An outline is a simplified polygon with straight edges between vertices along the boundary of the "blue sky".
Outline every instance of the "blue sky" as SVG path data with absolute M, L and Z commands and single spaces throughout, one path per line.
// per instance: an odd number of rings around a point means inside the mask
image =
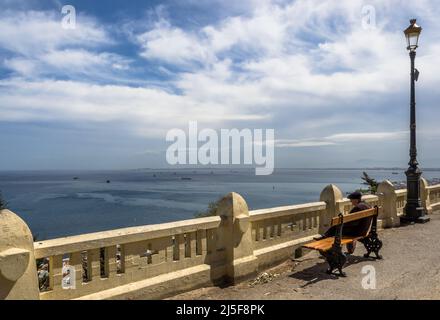
M 408 162 L 409 60 L 402 31 L 414 16 L 423 27 L 416 67 L 422 72 L 417 87 L 419 160 L 424 167 L 440 167 L 439 97 L 440 65 L 439 7 L 434 0 L 404 1 L 312 1 L 194 1 L 64 1 L 0 0 L 0 142 L 3 149 L 0 168 L 7 170 L 34 169 L 115 169 L 166 166 L 165 151 L 169 144 L 165 140 L 167 131 L 174 128 L 187 129 L 189 121 L 198 121 L 200 128 L 275 128 L 275 163 L 277 167 L 322 167 L 405 166 Z M 67 4 L 76 7 L 76 29 L 63 29 L 61 8 Z

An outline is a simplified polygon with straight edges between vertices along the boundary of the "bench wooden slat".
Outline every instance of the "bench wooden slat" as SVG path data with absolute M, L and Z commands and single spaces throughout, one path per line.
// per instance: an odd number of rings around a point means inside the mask
M 331 247 L 334 241 L 334 237 L 329 237 L 324 239 L 323 239 L 312 242 L 305 245 L 303 247 L 316 250 L 320 250 L 322 248 Z
M 329 250 L 332 246 L 334 242 L 335 237 L 330 237 L 323 239 L 319 240 L 303 245 L 304 249 L 305 248 L 321 251 L 325 251 Z M 352 242 L 359 239 L 364 238 L 362 237 L 343 237 L 341 240 L 341 245 L 344 245 Z
M 376 208 L 373 208 L 369 209 L 350 214 L 346 215 L 344 215 L 343 220 L 344 224 L 349 222 L 358 220 L 372 216 L 374 216 L 378 214 L 376 210 Z M 334 217 L 331 222 L 331 226 L 341 225 L 340 217 Z

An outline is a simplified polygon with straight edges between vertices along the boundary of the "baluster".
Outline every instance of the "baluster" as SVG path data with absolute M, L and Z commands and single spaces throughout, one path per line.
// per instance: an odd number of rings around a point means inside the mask
M 270 239 L 274 238 L 275 232 L 275 221 L 271 220 L 273 221 L 270 221 L 269 232 L 270 230 L 270 236 L 269 234 Z
M 186 233 L 184 236 L 184 257 L 187 258 L 191 257 L 191 233 Z
M 256 225 L 257 224 L 253 223 L 251 225 L 251 237 L 253 241 L 258 241 L 257 236 L 257 232 Z
M 190 257 L 192 258 L 196 257 L 196 249 L 197 243 L 196 245 L 197 239 L 197 231 L 193 232 L 192 231 L 189 235 L 190 239 Z
M 112 245 L 114 246 L 107 247 L 106 249 L 108 260 L 108 267 L 109 269 L 107 275 L 111 278 L 116 276 L 117 274 L 117 269 L 116 250 L 116 245 Z
M 260 241 L 262 240 L 261 227 L 261 222 L 259 221 L 258 220 L 255 224 L 255 228 L 256 238 L 255 236 L 256 241 Z
M 166 238 L 165 251 L 165 261 L 170 262 L 174 260 L 174 252 L 173 237 L 171 236 Z
M 318 212 L 316 213 L 315 222 L 315 228 L 319 228 L 320 224 L 320 213 Z
M 74 268 L 75 272 L 75 276 L 74 278 L 75 282 L 75 286 L 80 286 L 83 281 L 83 274 L 82 261 L 82 257 L 81 252 L 75 252 L 70 254 L 69 265 Z
M 177 260 L 182 260 L 185 258 L 185 254 L 186 246 L 184 234 L 179 234 L 177 235 L 176 236 L 177 243 L 178 249 L 178 256 Z
M 298 232 L 302 232 L 303 231 L 304 221 L 304 216 L 302 215 L 298 215 L 297 219 L 296 223 L 297 221 L 298 230 L 297 228 Z
M 88 274 L 89 279 L 87 280 L 92 281 L 100 278 L 100 249 L 92 249 L 87 251 Z
M 196 254 L 199 255 L 206 255 L 207 249 L 206 247 L 207 245 L 206 230 L 202 229 L 197 231 L 197 247 Z
M 62 276 L 63 259 L 63 255 L 57 255 L 49 257 L 49 288 L 52 290 L 61 290 Z

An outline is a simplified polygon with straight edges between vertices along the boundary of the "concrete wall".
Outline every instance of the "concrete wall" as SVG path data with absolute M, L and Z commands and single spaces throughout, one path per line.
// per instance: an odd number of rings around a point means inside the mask
M 238 193 L 230 193 L 221 200 L 217 216 L 162 224 L 120 229 L 32 243 L 32 233 L 25 223 L 12 212 L 5 210 L 0 213 L 0 272 L 0 299 L 157 299 L 200 287 L 228 283 L 235 283 L 252 277 L 266 268 L 286 260 L 303 244 L 328 228 L 329 221 L 340 212 L 348 213 L 352 205 L 336 185 L 329 185 L 322 191 L 319 202 L 249 211 L 246 201 Z M 396 190 L 388 180 L 379 185 L 378 195 L 370 195 L 363 197 L 370 205 L 380 205 L 379 226 L 384 228 L 397 226 L 406 201 L 406 190 Z M 422 202 L 429 213 L 440 207 L 440 186 L 428 186 L 424 180 L 421 185 Z M 45 267 L 39 269 L 40 283 L 38 279 L 35 258 Z

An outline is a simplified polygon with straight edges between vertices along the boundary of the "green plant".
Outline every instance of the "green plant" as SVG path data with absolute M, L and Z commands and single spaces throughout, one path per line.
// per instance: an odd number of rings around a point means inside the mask
M 377 181 L 369 176 L 366 172 L 363 172 L 363 176 L 360 178 L 364 181 L 363 184 L 369 186 L 368 191 L 368 192 L 372 194 L 376 194 L 378 186 L 379 185 Z M 359 191 L 363 193 L 366 193 L 365 190 L 361 189 Z
M 216 216 L 217 214 L 219 204 L 221 199 L 218 200 L 213 202 L 210 202 L 206 211 L 199 212 L 194 215 L 197 218 L 207 217 L 212 216 Z

